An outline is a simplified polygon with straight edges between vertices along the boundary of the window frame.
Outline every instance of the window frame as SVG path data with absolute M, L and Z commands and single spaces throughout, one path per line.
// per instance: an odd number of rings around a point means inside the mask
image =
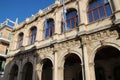
M 99 3 L 97 6 L 94 6 L 92 9 L 89 9 L 91 4 L 95 4 L 94 2 L 92 3 L 92 2 L 90 2 L 88 3 L 87 18 L 88 19 L 88 23 L 92 23 L 101 20 L 101 19 L 104 19 L 112 15 L 112 9 L 108 0 L 106 2 L 100 4 L 99 2 L 96 2 L 96 3 Z M 109 8 L 109 12 L 107 12 L 107 8 Z M 104 11 L 102 12 L 102 11 Z M 95 16 L 97 16 L 95 17 Z M 97 18 L 95 19 L 95 18 Z
M 24 33 L 23 32 L 19 34 L 18 39 L 18 43 L 17 48 L 18 48 L 22 47 L 23 43 Z
M 61 31 L 64 32 L 66 32 L 78 27 L 79 21 L 78 17 L 79 19 L 78 15 L 78 11 L 76 9 L 72 8 L 71 8 L 67 10 L 66 17 L 66 25 L 67 29 L 66 30 L 64 24 L 63 19 L 61 24 L 62 26 L 61 30 L 62 29 Z M 70 16 L 71 14 L 72 16 Z M 73 12 L 73 15 L 72 14 Z M 68 16 L 69 16 L 69 17 L 68 18 Z M 69 24 L 69 25 L 68 26 L 68 24 Z
M 30 30 L 29 39 L 29 43 L 30 45 L 34 43 L 36 40 L 37 28 L 36 26 L 32 27 Z M 35 32 L 34 33 L 34 31 L 35 31 Z
M 53 36 L 55 31 L 55 23 L 53 18 L 50 18 L 45 20 L 45 25 L 44 30 L 45 38 L 49 38 Z

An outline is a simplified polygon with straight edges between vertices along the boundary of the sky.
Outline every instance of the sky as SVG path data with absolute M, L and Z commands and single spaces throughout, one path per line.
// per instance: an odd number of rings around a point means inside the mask
M 34 15 L 35 14 L 41 9 L 43 9 L 47 7 L 55 2 L 55 0 L 0 0 L 0 23 L 1 23 L 7 19 L 7 18 L 12 20 L 13 21 L 17 20 L 15 19 L 18 18 L 18 22 L 21 23 L 22 22 L 27 18 L 32 16 L 32 13 Z

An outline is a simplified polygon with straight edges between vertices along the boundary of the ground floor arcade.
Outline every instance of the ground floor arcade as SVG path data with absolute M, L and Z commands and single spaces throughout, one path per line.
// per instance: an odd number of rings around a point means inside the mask
M 9 69 L 9 74 L 6 75 L 8 75 L 7 80 L 120 80 L 120 53 L 119 49 L 116 48 L 112 46 L 102 46 L 95 50 L 97 51 L 93 53 L 95 54 L 91 56 L 93 57 L 88 57 L 85 52 L 86 50 L 85 48 L 83 49 L 84 53 L 84 55 L 70 51 L 69 52 L 62 55 L 61 58 L 59 58 L 60 56 L 57 55 L 57 52 L 52 55 L 54 55 L 53 59 L 49 57 L 44 57 L 44 59 L 36 59 L 39 57 L 33 56 L 31 57 L 26 59 L 25 61 L 20 61 L 12 63 L 11 67 Z M 86 58 L 91 58 L 91 60 L 90 61 Z

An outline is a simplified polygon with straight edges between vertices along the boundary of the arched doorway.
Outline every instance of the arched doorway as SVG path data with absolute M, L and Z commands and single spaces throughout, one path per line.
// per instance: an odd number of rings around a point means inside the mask
M 119 72 L 120 74 L 120 67 L 119 69 L 118 67 L 120 64 L 120 51 L 114 47 L 110 46 L 105 46 L 99 49 L 98 50 L 95 56 L 94 63 L 95 61 L 95 70 L 96 80 L 116 80 L 120 79 L 120 78 L 118 74 Z
M 24 65 L 22 75 L 22 80 L 32 80 L 33 71 L 33 67 L 32 63 L 28 62 Z
M 53 78 L 53 68 L 52 70 L 53 66 L 53 65 L 50 59 L 44 59 L 43 61 L 42 74 L 42 80 L 52 80 Z
M 9 80 L 17 80 L 18 72 L 18 66 L 15 64 L 14 64 L 10 71 L 10 75 Z
M 79 57 L 75 54 L 72 53 L 65 56 L 64 70 L 64 80 L 82 80 L 82 72 L 81 61 Z

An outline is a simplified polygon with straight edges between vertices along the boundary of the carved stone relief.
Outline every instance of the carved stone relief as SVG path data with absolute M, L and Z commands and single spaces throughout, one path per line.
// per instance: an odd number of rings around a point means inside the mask
M 104 40 L 104 39 L 112 37 L 117 37 L 118 35 L 117 31 L 115 30 L 112 31 L 108 30 L 103 30 L 105 31 L 98 32 L 88 35 L 87 34 L 84 38 L 86 39 L 84 39 L 86 43 L 88 43 L 94 41 Z

